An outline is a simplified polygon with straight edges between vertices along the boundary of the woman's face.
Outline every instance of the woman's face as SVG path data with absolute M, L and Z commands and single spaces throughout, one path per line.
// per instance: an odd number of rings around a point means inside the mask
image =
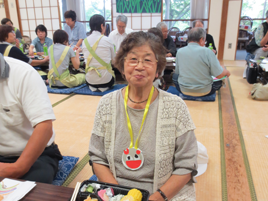
M 16 36 L 14 31 L 8 33 L 8 37 L 6 38 L 6 42 L 10 43 L 14 43 L 16 40 Z
M 130 86 L 139 87 L 143 87 L 152 86 L 154 79 L 159 75 L 156 73 L 157 69 L 157 61 L 154 53 L 151 49 L 149 45 L 144 45 L 139 47 L 135 47 L 131 50 L 130 50 L 125 59 L 124 64 L 124 74 Z

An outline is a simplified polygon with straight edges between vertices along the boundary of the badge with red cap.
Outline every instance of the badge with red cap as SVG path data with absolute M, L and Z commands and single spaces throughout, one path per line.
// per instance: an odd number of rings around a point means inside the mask
M 150 104 L 154 91 L 154 87 L 152 86 L 149 97 L 147 101 L 141 125 L 138 136 L 135 143 L 135 145 L 133 148 L 134 140 L 133 133 L 131 124 L 127 110 L 127 102 L 128 98 L 129 86 L 127 86 L 125 92 L 124 103 L 126 114 L 127 120 L 127 124 L 131 140 L 131 142 L 129 148 L 125 149 L 122 155 L 122 162 L 125 167 L 130 170 L 136 170 L 140 169 L 143 165 L 144 161 L 144 157 L 142 151 L 138 148 L 139 144 L 139 141 L 143 125 L 147 116 Z

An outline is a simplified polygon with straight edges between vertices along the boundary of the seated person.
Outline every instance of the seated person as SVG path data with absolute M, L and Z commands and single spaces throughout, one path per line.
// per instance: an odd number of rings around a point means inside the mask
M 207 96 L 215 93 L 222 85 L 222 81 L 213 82 L 212 76 L 216 77 L 219 79 L 225 76 L 230 77 L 230 72 L 224 68 L 222 68 L 218 60 L 213 52 L 209 49 L 205 47 L 206 35 L 206 31 L 202 28 L 197 27 L 190 30 L 188 34 L 188 46 L 179 49 L 177 53 L 176 59 L 176 63 L 175 72 L 173 75 L 173 81 L 178 91 L 186 95 L 199 97 L 202 96 Z
M 86 60 L 86 81 L 91 91 L 95 91 L 99 90 L 103 92 L 107 90 L 112 87 L 115 81 L 115 75 L 113 69 L 112 71 L 111 62 L 115 57 L 115 53 L 114 46 L 109 38 L 103 35 L 105 31 L 105 21 L 104 17 L 98 14 L 94 14 L 90 19 L 89 23 L 91 31 L 89 36 L 83 41 L 82 45 L 82 49 L 84 56 Z
M 99 181 L 148 190 L 150 194 L 149 200 L 164 200 L 164 197 L 169 200 L 195 200 L 194 176 L 197 174 L 197 154 L 198 152 L 197 143 L 194 131 L 195 127 L 189 113 L 186 105 L 179 97 L 153 87 L 153 81 L 163 69 L 166 64 L 166 52 L 163 48 L 160 39 L 151 33 L 147 33 L 141 31 L 131 33 L 124 39 L 116 56 L 114 65 L 116 66 L 128 82 L 128 86 L 124 88 L 108 94 L 102 97 L 95 115 L 95 120 L 90 141 L 89 152 L 94 171 Z M 160 194 L 160 189 L 163 195 Z
M 167 51 L 166 57 L 176 57 L 177 49 L 176 51 L 176 46 L 172 38 L 168 34 L 168 30 L 167 26 L 164 22 L 160 22 L 157 24 L 157 28 L 162 31 L 164 42 L 163 44 L 165 48 L 166 48 L 168 52 Z
M 48 49 L 53 43 L 52 39 L 48 38 L 47 35 L 47 30 L 45 26 L 43 25 L 38 25 L 35 30 L 37 36 L 32 42 L 29 49 L 29 55 L 31 56 L 35 55 L 34 54 L 33 50 L 35 47 L 37 55 L 44 55 L 44 51 L 43 46 L 46 45 Z
M 128 20 L 126 16 L 124 15 L 118 15 L 116 18 L 116 23 L 117 29 L 113 30 L 109 35 L 109 37 L 116 48 L 116 53 L 119 49 L 121 44 L 124 39 L 129 33 L 133 32 L 133 30 L 128 28 L 126 28 L 127 24 L 127 20 Z
M 21 50 L 16 47 L 11 45 L 11 43 L 14 43 L 16 39 L 15 33 L 12 27 L 8 25 L 1 25 L 0 28 L 0 53 L 4 55 L 5 56 L 13 57 L 14 58 L 25 62 L 28 63 L 33 66 L 37 66 L 41 64 L 45 63 L 49 61 L 49 57 L 47 56 L 42 60 L 33 60 L 31 59 L 21 52 Z
M 161 89 L 166 90 L 166 85 L 165 81 L 163 77 L 164 75 L 164 73 L 165 67 L 161 73 L 160 75 L 159 73 L 158 80 L 157 78 L 154 82 L 154 86 Z M 161 31 L 162 30 L 157 29 L 159 28 L 154 27 L 152 28 L 151 28 L 147 31 L 150 33 L 155 34 L 153 35 L 158 36 L 161 42 L 162 45 L 164 42 L 163 35 Z M 164 45 L 163 48 L 165 49 Z
M 57 145 L 54 143 L 55 135 L 51 122 L 55 120 L 55 116 L 47 93 L 47 89 L 38 73 L 32 67 L 26 63 L 10 57 L 3 57 L 0 53 L 0 104 L 1 106 L 0 119 L 0 177 L 2 177 L 27 180 L 51 184 L 58 170 L 58 162 L 62 157 Z
M 216 56 L 217 52 L 215 45 L 214 40 L 212 36 L 210 34 L 206 33 L 206 37 L 205 46 L 208 47 L 209 47 L 209 44 L 212 44 L 213 50 L 212 50 L 215 54 Z M 193 22 L 193 27 L 199 27 L 204 28 L 204 24 L 203 21 L 199 20 L 197 20 Z
M 54 32 L 53 39 L 54 45 L 51 45 L 48 51 L 50 60 L 49 65 L 49 70 L 48 77 L 50 86 L 59 88 L 66 87 L 75 87 L 85 83 L 85 74 L 83 73 L 74 74 L 70 74 L 69 69 L 69 64 L 71 59 L 74 68 L 77 69 L 81 66 L 80 65 L 79 52 L 81 52 L 81 48 L 77 48 L 76 55 L 73 50 L 73 49 L 68 46 L 68 35 L 65 31 L 61 30 L 57 30 Z
M 21 33 L 19 29 L 15 27 L 13 27 L 13 23 L 9 18 L 4 18 L 1 20 L 1 24 L 4 25 L 5 25 L 5 24 L 10 26 L 14 28 L 14 29 L 16 36 L 16 40 L 17 38 L 20 43 L 22 41 L 22 37 Z M 17 44 L 16 45 L 17 47 Z
M 268 55 L 268 9 L 266 12 L 266 21 L 259 25 L 255 33 L 255 36 L 246 47 L 247 52 L 252 54 L 255 55 L 255 60 L 260 60 L 262 56 L 263 57 L 267 57 Z
M 87 37 L 84 25 L 81 23 L 76 21 L 76 14 L 74 11 L 70 10 L 64 13 L 64 17 L 66 22 L 64 29 L 67 33 L 69 37 L 69 43 L 71 47 L 72 47 L 74 51 L 81 47 L 83 40 Z

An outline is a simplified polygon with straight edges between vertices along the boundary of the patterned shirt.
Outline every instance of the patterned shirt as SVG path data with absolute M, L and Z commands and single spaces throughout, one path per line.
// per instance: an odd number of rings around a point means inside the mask
M 67 24 L 66 24 L 64 28 L 64 29 L 67 33 L 69 37 L 69 44 L 72 44 L 71 48 L 72 47 L 74 47 L 80 39 L 85 39 L 87 37 L 86 34 L 85 28 L 82 23 L 78 22 L 75 22 L 75 24 L 72 30 Z
M 258 46 L 262 46 L 260 45 L 262 38 L 263 40 L 264 34 L 263 33 L 263 29 L 264 29 L 262 24 L 260 24 L 257 29 L 255 35 L 255 41 Z

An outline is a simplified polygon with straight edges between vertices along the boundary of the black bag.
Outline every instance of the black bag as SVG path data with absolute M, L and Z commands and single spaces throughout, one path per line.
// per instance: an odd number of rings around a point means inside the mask
M 253 84 L 257 82 L 257 74 L 258 76 L 257 68 L 252 68 L 248 66 L 247 65 L 246 76 L 247 81 L 249 84 Z
M 261 48 L 256 44 L 255 39 L 256 38 L 253 38 L 246 47 L 246 51 L 249 53 L 253 54 L 255 50 L 258 50 L 256 49 Z

